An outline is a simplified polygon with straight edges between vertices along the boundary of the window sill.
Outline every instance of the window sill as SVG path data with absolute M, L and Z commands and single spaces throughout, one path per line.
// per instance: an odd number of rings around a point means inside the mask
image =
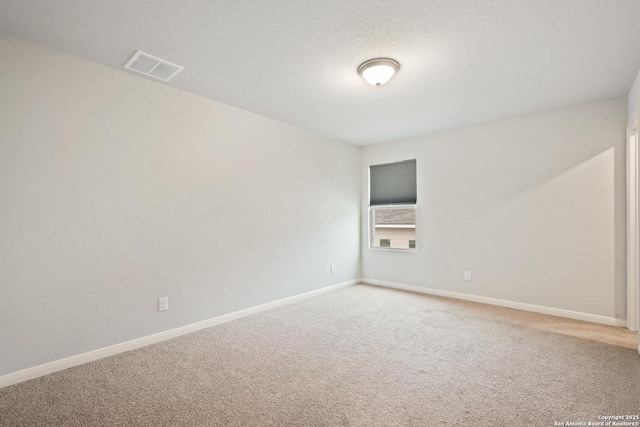
M 401 252 L 418 252 L 418 250 L 414 248 L 410 248 L 406 249 L 402 248 L 387 248 L 373 247 L 369 247 L 370 250 L 379 251 Z

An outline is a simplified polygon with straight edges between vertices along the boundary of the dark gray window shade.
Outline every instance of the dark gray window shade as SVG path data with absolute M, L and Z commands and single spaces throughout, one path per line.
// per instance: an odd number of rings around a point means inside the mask
M 416 204 L 417 198 L 416 171 L 416 159 L 393 163 L 376 165 L 369 166 L 370 186 L 370 205 L 409 204 Z

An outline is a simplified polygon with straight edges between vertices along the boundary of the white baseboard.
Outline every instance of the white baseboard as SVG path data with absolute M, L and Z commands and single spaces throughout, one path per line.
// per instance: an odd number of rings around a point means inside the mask
M 362 281 L 352 280 L 274 301 L 184 326 L 151 335 L 65 358 L 0 376 L 0 388 L 37 378 L 52 373 L 114 355 L 146 346 L 237 319 L 326 293 L 353 285 Z
M 627 322 L 625 320 L 579 312 L 529 304 L 474 295 L 450 291 L 440 290 L 416 286 L 370 279 L 362 279 L 362 283 L 410 291 L 427 294 L 465 300 L 487 304 L 517 309 L 544 314 L 573 319 L 613 326 L 627 327 Z

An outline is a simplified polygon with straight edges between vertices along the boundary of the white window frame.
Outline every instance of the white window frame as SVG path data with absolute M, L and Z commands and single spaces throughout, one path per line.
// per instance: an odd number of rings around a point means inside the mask
M 411 252 L 417 252 L 419 246 L 417 234 L 418 210 L 417 204 L 400 204 L 396 205 L 378 205 L 370 206 L 368 214 L 369 222 L 368 227 L 369 231 L 368 246 L 370 250 L 380 251 Z M 415 242 L 415 248 L 402 248 L 374 247 L 375 229 L 374 214 L 375 210 L 387 210 L 389 209 L 414 209 L 416 220 L 413 229 L 414 227 L 416 233 Z

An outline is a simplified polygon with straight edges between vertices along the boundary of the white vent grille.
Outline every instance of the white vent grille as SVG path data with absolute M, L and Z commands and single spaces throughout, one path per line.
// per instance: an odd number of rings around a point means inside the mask
M 134 54 L 123 67 L 127 69 L 144 75 L 158 79 L 166 82 L 170 80 L 181 71 L 185 68 L 138 50 Z

